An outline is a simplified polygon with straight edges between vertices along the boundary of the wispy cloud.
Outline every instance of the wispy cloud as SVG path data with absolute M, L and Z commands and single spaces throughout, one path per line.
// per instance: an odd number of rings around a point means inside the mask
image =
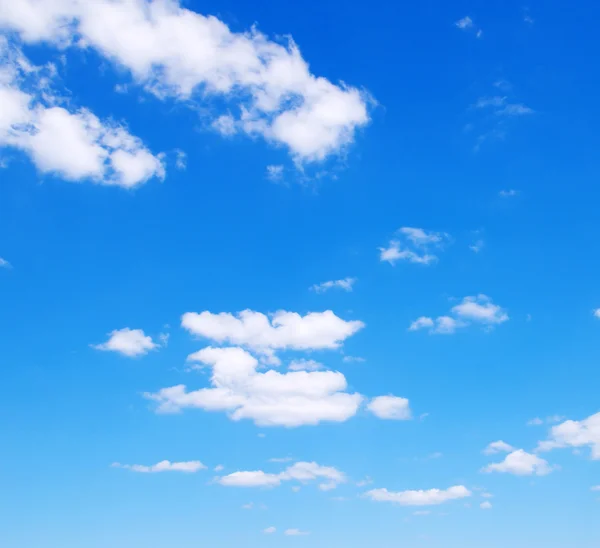
M 310 289 L 317 293 L 323 293 L 331 289 L 337 288 L 349 292 L 353 291 L 353 287 L 357 280 L 356 278 L 349 277 L 337 280 L 332 280 L 313 285 Z
M 459 29 L 466 32 L 472 32 L 477 38 L 481 38 L 483 35 L 482 29 L 477 26 L 474 22 L 471 17 L 467 15 L 455 22 L 455 26 Z
M 396 237 L 392 238 L 387 247 L 382 247 L 378 248 L 380 253 L 380 261 L 389 263 L 393 265 L 399 261 L 404 261 L 416 264 L 429 265 L 437 261 L 438 257 L 433 252 L 434 249 L 440 249 L 451 239 L 447 233 L 428 231 L 421 228 L 407 227 L 402 227 L 396 233 Z
M 503 189 L 499 191 L 498 195 L 503 198 L 508 198 L 515 197 L 519 195 L 520 195 L 520 191 L 515 189 Z

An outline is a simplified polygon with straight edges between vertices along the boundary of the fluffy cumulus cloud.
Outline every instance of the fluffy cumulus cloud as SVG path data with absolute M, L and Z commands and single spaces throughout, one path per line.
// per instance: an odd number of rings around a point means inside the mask
M 172 472 L 194 473 L 206 468 L 200 461 L 172 462 L 165 460 L 153 465 L 141 465 L 137 464 L 129 465 L 127 464 L 113 463 L 112 467 L 125 469 L 139 473 L 149 473 Z
M 104 343 L 91 346 L 97 350 L 117 352 L 129 357 L 136 357 L 147 354 L 150 351 L 156 349 L 159 345 L 154 342 L 150 336 L 145 335 L 144 331 L 140 329 L 123 328 L 119 330 L 114 330 L 109 333 L 109 339 Z
M 457 329 L 467 327 L 470 325 L 477 324 L 487 329 L 491 329 L 495 326 L 508 321 L 509 317 L 506 311 L 498 305 L 494 304 L 489 296 L 482 294 L 475 296 L 468 296 L 463 299 L 461 303 L 451 308 L 451 315 L 439 316 L 435 318 L 424 316 L 419 317 L 410 324 L 409 331 L 416 331 L 425 329 L 432 334 L 451 334 L 455 333 Z
M 353 290 L 353 286 L 356 282 L 356 278 L 347 277 L 347 278 L 336 280 L 332 280 L 313 285 L 310 289 L 317 293 L 323 293 L 331 289 L 341 289 L 345 291 L 350 292 Z
M 404 261 L 417 264 L 428 265 L 437 261 L 438 257 L 431 251 L 435 248 L 440 248 L 449 240 L 449 236 L 444 233 L 428 231 L 421 228 L 403 227 L 396 232 L 395 238 L 391 239 L 387 247 L 379 247 L 380 261 L 387 262 L 393 265 L 399 261 Z
M 337 348 L 348 338 L 364 327 L 364 323 L 360 321 L 345 321 L 330 311 L 308 313 L 304 316 L 293 312 L 279 311 L 269 316 L 249 309 L 235 315 L 228 313 L 220 313 L 216 314 L 206 311 L 200 313 L 190 312 L 183 314 L 181 323 L 184 328 L 194 335 L 200 336 L 219 343 L 226 343 L 248 347 L 257 351 L 269 354 L 277 350 L 316 350 Z
M 342 422 L 355 415 L 363 399 L 359 393 L 346 393 L 347 381 L 342 373 L 331 371 L 293 371 L 281 373 L 272 369 L 262 372 L 257 370 L 259 363 L 255 357 L 241 348 L 217 348 L 207 347 L 191 355 L 188 359 L 199 367 L 206 367 L 212 370 L 211 387 L 188 392 L 184 384 L 163 389 L 145 396 L 157 402 L 159 412 L 177 412 L 185 408 L 199 408 L 208 411 L 227 411 L 233 420 L 250 419 L 261 426 L 287 426 L 314 425 L 324 421 Z
M 548 451 L 557 448 L 574 448 L 589 447 L 591 451 L 591 457 L 595 460 L 600 460 L 600 412 L 588 417 L 580 421 L 570 420 L 565 421 L 551 428 L 550 432 L 549 439 L 539 443 L 538 448 L 539 451 Z
M 491 455 L 504 452 L 508 453 L 514 451 L 513 447 L 507 443 L 501 440 L 497 440 L 499 441 L 491 442 L 482 452 L 487 455 Z
M 39 171 L 55 174 L 68 181 L 88 180 L 99 183 L 130 188 L 140 185 L 153 177 L 164 178 L 165 173 L 161 155 L 153 155 L 138 138 L 131 135 L 124 126 L 111 122 L 102 121 L 86 108 L 74 108 L 53 93 L 51 86 L 54 70 L 52 65 L 41 67 L 33 66 L 18 49 L 11 46 L 6 39 L 0 36 L 0 103 L 2 107 L 0 114 L 0 147 L 8 147 L 20 150 L 29 156 Z M 0 1 L 0 14 L 4 8 Z
M 213 126 L 225 134 L 243 133 L 262 136 L 268 141 L 287 147 L 298 161 L 321 160 L 352 143 L 357 129 L 369 122 L 367 93 L 344 84 L 336 84 L 325 78 L 313 74 L 296 44 L 290 39 L 282 43 L 271 40 L 254 28 L 246 32 L 233 33 L 224 22 L 213 16 L 205 16 L 183 7 L 177 0 L 54 0 L 50 2 L 39 0 L 0 0 L 0 27 L 16 32 L 24 42 L 49 44 L 62 49 L 69 47 L 92 49 L 123 71 L 128 71 L 137 83 L 160 98 L 169 97 L 186 100 L 195 95 L 229 101 L 230 113 L 215 115 Z
M 549 474 L 552 470 L 552 468 L 547 461 L 536 455 L 527 452 L 521 449 L 510 452 L 503 461 L 497 463 L 493 463 L 481 469 L 485 473 L 490 473 L 497 472 L 523 476 L 528 475 L 536 475 L 541 476 Z
M 405 506 L 424 506 L 437 505 L 454 500 L 470 497 L 472 494 L 464 485 L 457 485 L 444 490 L 439 489 L 419 490 L 412 490 L 396 492 L 383 488 L 371 490 L 365 493 L 366 497 L 372 500 L 382 502 L 390 502 Z
M 379 418 L 390 420 L 408 420 L 412 418 L 412 415 L 408 399 L 389 395 L 387 396 L 381 396 L 374 398 L 368 403 L 367 408 L 368 410 Z
M 334 467 L 321 466 L 315 462 L 297 462 L 290 466 L 280 473 L 267 473 L 261 470 L 255 471 L 239 471 L 215 479 L 219 484 L 229 487 L 274 487 L 278 486 L 283 482 L 299 482 L 303 484 L 318 481 L 320 489 L 324 491 L 330 490 L 335 488 L 340 484 L 346 482 L 346 476 Z

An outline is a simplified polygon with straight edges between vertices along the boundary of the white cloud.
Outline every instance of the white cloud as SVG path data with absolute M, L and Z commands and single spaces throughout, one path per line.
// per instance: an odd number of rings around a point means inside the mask
M 547 461 L 533 454 L 528 453 L 521 449 L 518 449 L 508 454 L 502 462 L 491 464 L 483 468 L 481 472 L 489 473 L 496 472 L 503 473 L 507 473 L 515 475 L 535 475 L 542 476 L 550 473 L 552 468 Z
M 368 475 L 366 478 L 355 483 L 359 487 L 363 487 L 369 485 L 373 483 L 373 481 Z
M 416 331 L 427 328 L 430 334 L 453 334 L 458 329 L 466 326 L 467 324 L 461 321 L 455 319 L 449 316 L 440 316 L 434 319 L 429 317 L 422 316 L 410 324 L 409 331 Z
M 109 339 L 104 343 L 91 346 L 97 350 L 117 352 L 129 357 L 136 357 L 146 354 L 159 346 L 153 342 L 152 337 L 145 335 L 144 330 L 138 329 L 122 328 L 124 329 L 114 330 L 109 333 Z
M 165 175 L 162 155 L 153 155 L 138 138 L 130 134 L 124 126 L 109 122 L 103 122 L 89 110 L 82 108 L 70 108 L 66 102 L 53 94 L 49 86 L 55 74 L 47 67 L 33 67 L 20 51 L 12 47 L 0 36 L 0 103 L 4 106 L 0 115 L 0 147 L 11 147 L 21 150 L 29 156 L 39 171 L 58 175 L 68 181 L 90 180 L 97 183 L 132 188 L 144 183 L 154 176 L 162 180 Z M 0 1 L 1 14 L 3 0 Z M 61 101 L 66 106 L 58 106 Z
M 231 487 L 274 487 L 279 486 L 282 482 L 293 481 L 301 483 L 306 483 L 314 481 L 322 481 L 319 486 L 320 489 L 325 491 L 336 488 L 340 483 L 344 483 L 346 479 L 345 475 L 335 468 L 331 467 L 322 466 L 314 462 L 298 462 L 286 468 L 283 472 L 277 474 L 269 473 L 260 470 L 254 471 L 238 471 L 228 475 L 215 479 L 220 485 Z
M 388 262 L 393 265 L 398 261 L 406 261 L 411 263 L 427 265 L 431 264 L 437 261 L 438 257 L 429 250 L 433 247 L 440 247 L 450 238 L 447 234 L 439 232 L 427 231 L 421 228 L 407 227 L 402 227 L 397 232 L 398 238 L 393 238 L 389 243 L 387 248 L 382 247 L 378 248 L 380 253 L 380 261 Z
M 465 17 L 457 21 L 455 24 L 459 29 L 464 30 L 469 29 L 474 27 L 472 19 L 468 16 L 465 16 Z
M 265 534 L 272 534 L 276 532 L 276 528 L 272 526 L 264 529 L 263 532 Z
M 298 530 L 300 529 L 287 529 L 284 533 L 285 535 L 290 536 L 302 536 L 307 535 L 310 533 L 309 532 Z
M 259 351 L 292 350 L 336 349 L 348 338 L 364 327 L 364 323 L 360 321 L 346 321 L 338 317 L 330 310 L 322 312 L 312 312 L 302 316 L 295 312 L 279 311 L 269 316 L 246 309 L 235 316 L 229 313 L 216 314 L 206 311 L 200 313 L 188 312 L 182 316 L 181 325 L 191 333 L 217 342 L 245 346 Z
M 596 486 L 594 486 L 589 490 L 594 491 L 600 491 L 600 485 Z
M 489 444 L 482 452 L 486 455 L 491 455 L 503 452 L 510 453 L 516 449 L 510 445 L 502 440 L 498 440 Z
M 113 463 L 112 467 L 126 469 L 134 472 L 143 473 L 177 472 L 190 473 L 194 473 L 206 468 L 200 461 L 172 462 L 165 460 L 150 466 L 136 464 L 132 465 Z
M 324 369 L 324 365 L 321 363 L 311 359 L 300 359 L 291 361 L 288 367 L 289 371 L 316 371 Z
M 275 182 L 281 181 L 284 171 L 284 165 L 268 165 L 266 169 L 267 174 L 267 178 L 272 181 Z
M 598 309 L 593 310 L 593 314 L 595 317 L 600 319 L 600 308 L 596 308 Z
M 310 289 L 317 293 L 321 293 L 325 292 L 330 289 L 334 288 L 338 288 L 348 292 L 351 292 L 356 281 L 356 278 L 347 277 L 343 279 L 338 280 L 334 280 L 323 282 L 318 284 L 314 284 Z
M 10 269 L 12 267 L 10 263 L 6 260 L 4 258 L 0 257 L 0 268 Z
M 423 516 L 430 515 L 432 511 L 428 510 L 420 510 L 418 511 L 414 511 L 412 515 L 417 516 Z
M 224 466 L 222 465 L 218 465 L 214 467 L 214 471 L 216 472 L 220 472 L 220 471 L 224 470 Z
M 186 153 L 182 150 L 176 150 L 175 153 L 175 165 L 178 170 L 182 170 L 186 169 L 187 165 L 187 157 Z
M 213 16 L 204 16 L 181 6 L 178 1 L 150 0 L 146 2 L 126 0 L 64 0 L 51 2 L 0 0 L 0 26 L 15 31 L 25 42 L 50 44 L 60 48 L 68 47 L 93 49 L 120 68 L 130 71 L 135 81 L 160 98 L 171 97 L 185 101 L 192 96 L 225 99 L 231 107 L 230 122 L 215 116 L 217 128 L 221 131 L 242 131 L 250 135 L 260 135 L 270 142 L 287 147 L 295 158 L 302 161 L 316 161 L 339 152 L 354 141 L 355 131 L 369 122 L 367 93 L 343 84 L 337 85 L 325 78 L 313 75 L 292 38 L 283 44 L 271 40 L 254 28 L 242 33 L 232 32 L 225 23 Z
M 291 457 L 283 457 L 281 458 L 273 458 L 269 459 L 269 462 L 276 463 L 285 463 L 289 462 L 293 460 Z
M 519 195 L 521 193 L 517 190 L 513 189 L 504 189 L 499 192 L 499 196 L 505 198 L 515 197 Z
M 533 114 L 535 111 L 529 107 L 521 103 L 509 103 L 507 96 L 493 96 L 489 97 L 482 97 L 478 99 L 474 106 L 476 109 L 482 109 L 491 108 L 494 114 L 500 116 L 519 116 Z M 517 194 L 509 194 L 506 196 L 513 196 Z M 500 196 L 504 196 L 501 192 Z
M 365 496 L 375 501 L 379 501 L 396 503 L 403 506 L 421 506 L 438 505 L 453 500 L 469 497 L 473 494 L 464 486 L 459 485 L 443 490 L 438 489 L 422 490 L 413 490 L 397 492 L 389 491 L 384 488 L 376 489 L 368 491 Z
M 527 425 L 530 426 L 539 426 L 543 424 L 544 422 L 543 420 L 538 417 L 535 417 L 527 422 Z
M 465 297 L 461 304 L 454 306 L 452 309 L 453 314 L 464 320 L 482 323 L 490 325 L 503 323 L 509 319 L 507 313 L 499 306 L 494 304 L 489 297 L 483 294 L 474 296 Z
M 364 358 L 357 356 L 352 356 L 348 355 L 343 357 L 342 361 L 345 363 L 364 363 L 366 360 Z
M 405 398 L 388 395 L 373 398 L 367 405 L 367 409 L 376 416 L 381 419 L 394 420 L 408 420 L 412 418 L 412 413 L 409 404 L 409 400 Z
M 540 442 L 538 446 L 538 451 L 548 451 L 557 448 L 573 448 L 590 447 L 592 460 L 600 460 L 600 412 L 580 421 L 568 420 L 551 428 L 549 439 L 545 441 Z
M 480 508 L 484 510 L 487 510 L 492 509 L 492 505 L 489 501 L 485 501 L 480 504 Z
M 317 424 L 323 421 L 342 422 L 355 415 L 363 398 L 359 393 L 346 393 L 347 383 L 343 374 L 331 371 L 294 371 L 282 374 L 274 370 L 257 372 L 258 360 L 242 348 L 215 348 L 209 347 L 191 355 L 188 359 L 203 366 L 212 368 L 211 387 L 188 392 L 184 384 L 162 389 L 157 393 L 144 395 L 158 403 L 158 412 L 173 413 L 185 408 L 199 408 L 208 411 L 228 411 L 232 420 L 251 419 L 259 426 L 283 426 L 292 427 Z

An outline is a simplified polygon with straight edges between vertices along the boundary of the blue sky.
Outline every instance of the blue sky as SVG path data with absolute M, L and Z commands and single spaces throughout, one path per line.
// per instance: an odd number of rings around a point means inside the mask
M 600 303 L 598 244 L 598 80 L 596 72 L 598 5 L 585 1 L 566 13 L 560 2 L 421 2 L 410 4 L 339 2 L 236 2 L 0 0 L 0 351 L 2 370 L 0 485 L 0 545 L 13 548 L 248 547 L 346 547 L 593 548 L 600 542 L 600 416 L 598 407 Z

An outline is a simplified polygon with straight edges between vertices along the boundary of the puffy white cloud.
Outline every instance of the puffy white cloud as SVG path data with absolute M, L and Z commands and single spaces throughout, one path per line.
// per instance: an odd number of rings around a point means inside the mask
M 502 440 L 498 440 L 491 443 L 482 451 L 486 455 L 491 455 L 503 452 L 510 453 L 516 449 L 510 445 Z
M 126 469 L 134 472 L 143 473 L 177 472 L 190 473 L 194 473 L 207 467 L 199 461 L 175 462 L 164 460 L 156 464 L 148 466 L 136 464 L 132 465 L 113 463 L 113 467 Z
M 90 180 L 94 182 L 131 188 L 140 185 L 153 177 L 164 178 L 165 173 L 161 155 L 153 155 L 140 140 L 129 133 L 123 126 L 110 122 L 103 122 L 88 110 L 82 108 L 76 109 L 56 105 L 61 101 L 51 93 L 49 87 L 53 73 L 48 67 L 33 67 L 21 53 L 12 47 L 0 35 L 0 62 L 4 65 L 0 72 L 0 102 L 3 106 L 0 116 L 0 147 L 13 147 L 26 153 L 41 172 L 56 174 L 69 181 Z
M 236 315 L 225 313 L 214 314 L 208 311 L 199 313 L 189 312 L 182 316 L 181 325 L 191 333 L 221 343 L 227 343 L 248 347 L 258 351 L 336 349 L 348 338 L 364 327 L 364 323 L 360 321 L 345 321 L 334 314 L 331 310 L 309 313 L 304 316 L 293 312 L 279 311 L 269 316 L 250 310 L 244 310 Z
M 52 44 L 62 49 L 67 46 L 93 49 L 120 68 L 130 71 L 134 79 L 159 98 L 168 96 L 186 100 L 195 94 L 208 99 L 214 97 L 226 99 L 232 107 L 228 118 L 215 117 L 214 127 L 225 134 L 241 131 L 251 135 L 261 135 L 268 141 L 287 147 L 297 160 L 308 161 L 321 160 L 353 142 L 356 130 L 369 122 L 367 93 L 343 84 L 336 85 L 325 78 L 313 75 L 295 43 L 290 38 L 285 44 L 272 41 L 254 28 L 244 33 L 232 32 L 227 25 L 214 16 L 205 16 L 185 8 L 176 0 L 96 0 L 55 0 L 48 2 L 37 0 L 0 0 L 0 26 L 14 31 L 26 42 Z
M 547 461 L 534 454 L 528 453 L 521 449 L 513 451 L 507 455 L 503 461 L 496 463 L 492 463 L 481 470 L 486 473 L 498 472 L 501 473 L 507 473 L 515 475 L 535 475 L 542 476 L 550 473 L 552 468 Z
M 409 331 L 415 331 L 427 328 L 430 334 L 452 334 L 459 328 L 467 326 L 464 322 L 455 319 L 449 316 L 440 316 L 434 319 L 429 317 L 422 316 L 410 324 Z
M 390 395 L 374 397 L 368 404 L 366 408 L 380 419 L 395 420 L 408 420 L 412 418 L 412 414 L 408 399 Z
M 412 490 L 397 492 L 389 491 L 385 488 L 375 489 L 369 491 L 364 495 L 374 501 L 390 502 L 405 506 L 421 506 L 438 505 L 453 500 L 462 499 L 473 495 L 465 486 L 457 485 L 444 490 L 437 489 L 423 490 Z
M 398 237 L 391 239 L 387 248 L 383 247 L 379 248 L 380 254 L 380 260 L 394 264 L 398 261 L 405 261 L 418 264 L 428 265 L 438 260 L 438 257 L 430 251 L 431 247 L 441 247 L 449 238 L 448 234 L 437 232 L 427 231 L 421 228 L 407 227 L 402 227 L 397 232 Z
M 492 509 L 492 505 L 489 501 L 485 501 L 480 504 L 480 508 L 484 510 L 487 510 Z
M 540 442 L 538 446 L 538 451 L 548 451 L 557 448 L 564 448 L 569 447 L 573 448 L 590 447 L 592 459 L 596 460 L 600 459 L 600 412 L 588 417 L 580 421 L 568 420 L 551 428 L 548 440 Z
M 272 534 L 276 532 L 276 528 L 272 526 L 264 529 L 263 532 L 265 534 Z
M 330 289 L 334 288 L 338 288 L 348 292 L 351 292 L 356 281 L 356 278 L 347 277 L 343 279 L 338 280 L 334 280 L 323 282 L 318 284 L 314 284 L 310 289 L 317 293 L 323 293 Z
M 304 483 L 315 481 L 322 481 L 318 487 L 324 491 L 335 489 L 340 483 L 344 483 L 346 479 L 345 475 L 335 468 L 331 467 L 322 466 L 314 462 L 297 462 L 287 468 L 278 474 L 268 473 L 260 470 L 256 471 L 238 471 L 228 475 L 215 479 L 220 485 L 231 487 L 274 487 L 279 486 L 282 482 L 293 481 Z
M 211 388 L 204 388 L 194 391 L 187 391 L 185 386 L 181 385 L 161 389 L 156 393 L 144 395 L 158 403 L 158 412 L 173 413 L 185 408 L 199 408 L 208 411 L 228 411 L 232 420 L 251 419 L 259 426 L 284 426 L 291 427 L 317 424 L 323 421 L 342 422 L 355 415 L 363 399 L 359 393 L 346 393 L 347 383 L 343 373 L 328 371 L 294 371 L 283 374 L 273 370 L 262 372 L 256 371 L 259 363 L 256 358 L 241 348 L 216 348 L 208 347 L 189 356 L 187 360 L 212 369 Z
M 469 29 L 473 27 L 473 23 L 472 19 L 468 16 L 465 16 L 465 17 L 457 21 L 455 24 L 459 29 L 464 30 Z
M 494 304 L 489 297 L 483 294 L 466 297 L 463 299 L 462 303 L 453 307 L 452 312 L 461 319 L 488 324 L 499 324 L 508 320 L 509 318 L 506 312 L 499 306 Z
M 284 534 L 287 536 L 304 536 L 310 534 L 309 532 L 300 530 L 298 529 L 292 529 L 294 528 L 285 530 Z
M 144 330 L 138 329 L 122 328 L 124 329 L 114 330 L 109 333 L 109 339 L 104 343 L 91 346 L 97 350 L 117 352 L 129 357 L 136 357 L 146 354 L 159 346 L 153 342 L 152 337 L 145 335 Z

